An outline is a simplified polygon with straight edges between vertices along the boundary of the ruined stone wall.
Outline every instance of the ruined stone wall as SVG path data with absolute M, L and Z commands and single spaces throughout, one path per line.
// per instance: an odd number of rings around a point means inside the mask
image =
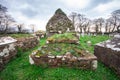
M 94 51 L 95 56 L 99 59 L 98 60 L 102 61 L 103 63 L 111 68 L 112 68 L 116 71 L 117 75 L 118 73 L 120 77 L 120 38 L 113 38 L 112 40 L 108 40 L 104 42 L 97 44 L 96 45 Z
M 75 27 L 74 29 L 72 22 L 67 16 L 61 9 L 57 9 L 54 15 L 51 17 L 46 26 L 46 35 L 47 37 L 51 36 L 55 34 L 59 34 L 64 33 L 68 31 L 70 32 L 74 32 L 75 31 Z
M 29 50 L 27 49 L 33 48 L 38 45 L 39 45 L 39 39 L 36 37 L 28 37 L 24 38 L 18 38 L 16 44 L 17 48 L 21 48 L 24 52 L 24 50 Z
M 31 64 L 40 65 L 44 67 L 66 67 L 73 68 L 84 69 L 88 69 L 95 70 L 97 67 L 97 58 L 93 55 L 89 55 L 89 57 L 76 57 L 69 53 L 64 54 L 66 55 L 57 56 L 49 55 L 45 55 L 38 57 L 40 56 L 34 56 L 34 52 L 32 56 L 31 54 L 29 57 L 29 60 Z
M 9 62 L 14 56 L 15 58 L 16 53 L 17 55 L 17 49 L 16 51 L 15 44 L 13 43 L 9 43 L 11 44 L 0 45 L 0 71 L 4 68 L 5 64 Z

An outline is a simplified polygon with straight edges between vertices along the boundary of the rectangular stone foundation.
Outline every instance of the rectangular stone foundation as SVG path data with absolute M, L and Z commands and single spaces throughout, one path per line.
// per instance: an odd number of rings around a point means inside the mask
M 73 57 L 69 58 L 64 56 L 44 56 L 36 57 L 32 55 L 30 55 L 29 58 L 32 59 L 33 63 L 33 64 L 38 65 L 50 67 L 68 67 L 72 68 L 85 69 L 90 69 L 95 70 L 97 67 L 97 58 L 93 55 L 92 55 L 88 57 L 82 57 L 76 58 L 78 57 Z
M 106 41 L 102 43 L 96 45 L 94 51 L 95 56 L 99 59 L 98 60 L 102 61 L 103 63 L 111 68 L 113 68 L 117 73 L 117 75 L 118 73 L 120 77 L 120 38 L 114 38 L 114 39 Z

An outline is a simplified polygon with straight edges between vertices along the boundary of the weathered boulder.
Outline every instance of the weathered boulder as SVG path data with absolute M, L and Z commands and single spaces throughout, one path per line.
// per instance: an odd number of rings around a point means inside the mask
M 57 9 L 54 15 L 53 16 L 48 22 L 46 26 L 46 36 L 50 36 L 56 33 L 65 33 L 66 31 L 70 31 L 70 32 L 75 30 L 73 26 L 72 25 L 71 19 L 70 21 L 69 19 L 65 13 L 60 9 Z
M 117 36 L 114 38 L 110 40 L 104 41 L 106 42 L 99 43 L 95 45 L 94 54 L 97 56 L 98 60 L 102 61 L 104 64 L 114 69 L 115 69 L 115 70 L 120 76 L 120 35 L 118 36 Z

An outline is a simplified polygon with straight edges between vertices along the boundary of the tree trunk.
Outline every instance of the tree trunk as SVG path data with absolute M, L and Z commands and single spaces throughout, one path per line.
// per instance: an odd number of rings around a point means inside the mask
M 115 30 L 116 24 L 114 24 L 112 31 L 113 33 Z
M 99 30 L 98 29 L 98 25 L 96 23 L 96 30 L 95 28 L 97 35 Z
M 115 16 L 114 26 L 112 30 L 112 32 L 114 32 L 116 25 L 116 18 Z
M 5 27 L 5 29 L 3 33 L 6 34 L 8 29 L 8 24 L 6 24 Z
M 106 34 L 108 31 L 108 23 L 106 23 L 105 30 Z
M 118 25 L 117 28 L 117 32 L 120 33 L 120 25 Z

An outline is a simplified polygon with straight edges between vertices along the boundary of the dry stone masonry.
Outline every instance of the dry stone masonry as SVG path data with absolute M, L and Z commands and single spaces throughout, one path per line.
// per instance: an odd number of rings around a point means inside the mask
M 110 40 L 108 40 L 104 42 L 96 44 L 95 49 L 95 51 L 94 52 L 98 59 L 99 60 L 101 61 L 108 66 L 114 69 L 115 69 L 115 70 L 120 76 L 120 35 L 116 35 L 118 36 L 114 36 L 116 37 Z
M 73 32 L 75 30 L 73 26 L 72 25 L 71 19 L 70 21 L 69 19 L 65 13 L 60 9 L 57 9 L 54 15 L 53 16 L 48 22 L 46 26 L 46 36 L 48 36 L 48 37 L 52 35 L 58 33 L 56 34 L 60 33 L 58 34 L 62 33 L 65 33 L 67 31 Z
M 80 39 L 76 39 L 78 38 L 74 36 L 74 34 L 69 33 L 65 33 L 63 34 L 56 34 L 48 38 L 46 42 L 47 42 L 46 44 L 41 47 L 37 50 L 32 52 L 32 53 L 33 54 L 29 55 L 29 59 L 30 63 L 36 65 L 40 65 L 44 67 L 66 67 L 82 69 L 90 69 L 95 70 L 97 67 L 97 60 L 96 56 L 93 56 L 95 55 L 89 53 L 89 52 L 84 50 L 79 47 L 80 45 L 78 44 L 79 40 Z
M 39 41 L 37 37 L 27 37 L 25 38 L 17 38 L 17 43 L 16 44 L 17 48 L 21 48 L 24 52 L 24 50 L 29 50 L 27 49 L 33 48 L 38 45 L 39 45 Z
M 53 55 L 47 55 L 37 56 L 33 55 L 37 53 L 34 53 L 36 52 L 32 53 L 33 54 L 29 56 L 30 62 L 32 64 L 44 66 L 47 67 L 45 66 L 50 67 L 68 67 L 72 68 L 85 69 L 90 69 L 95 70 L 97 67 L 97 60 L 95 59 L 98 59 L 94 56 L 88 53 L 90 55 L 87 55 L 83 57 L 77 57 L 73 56 L 70 52 L 65 53 L 67 54 L 55 56 Z
M 14 44 L 17 40 L 14 39 L 10 37 L 1 37 L 0 40 L 0 72 L 4 67 L 4 65 L 10 61 L 13 57 L 16 57 L 14 56 L 18 53 L 17 52 L 15 48 L 15 44 Z

